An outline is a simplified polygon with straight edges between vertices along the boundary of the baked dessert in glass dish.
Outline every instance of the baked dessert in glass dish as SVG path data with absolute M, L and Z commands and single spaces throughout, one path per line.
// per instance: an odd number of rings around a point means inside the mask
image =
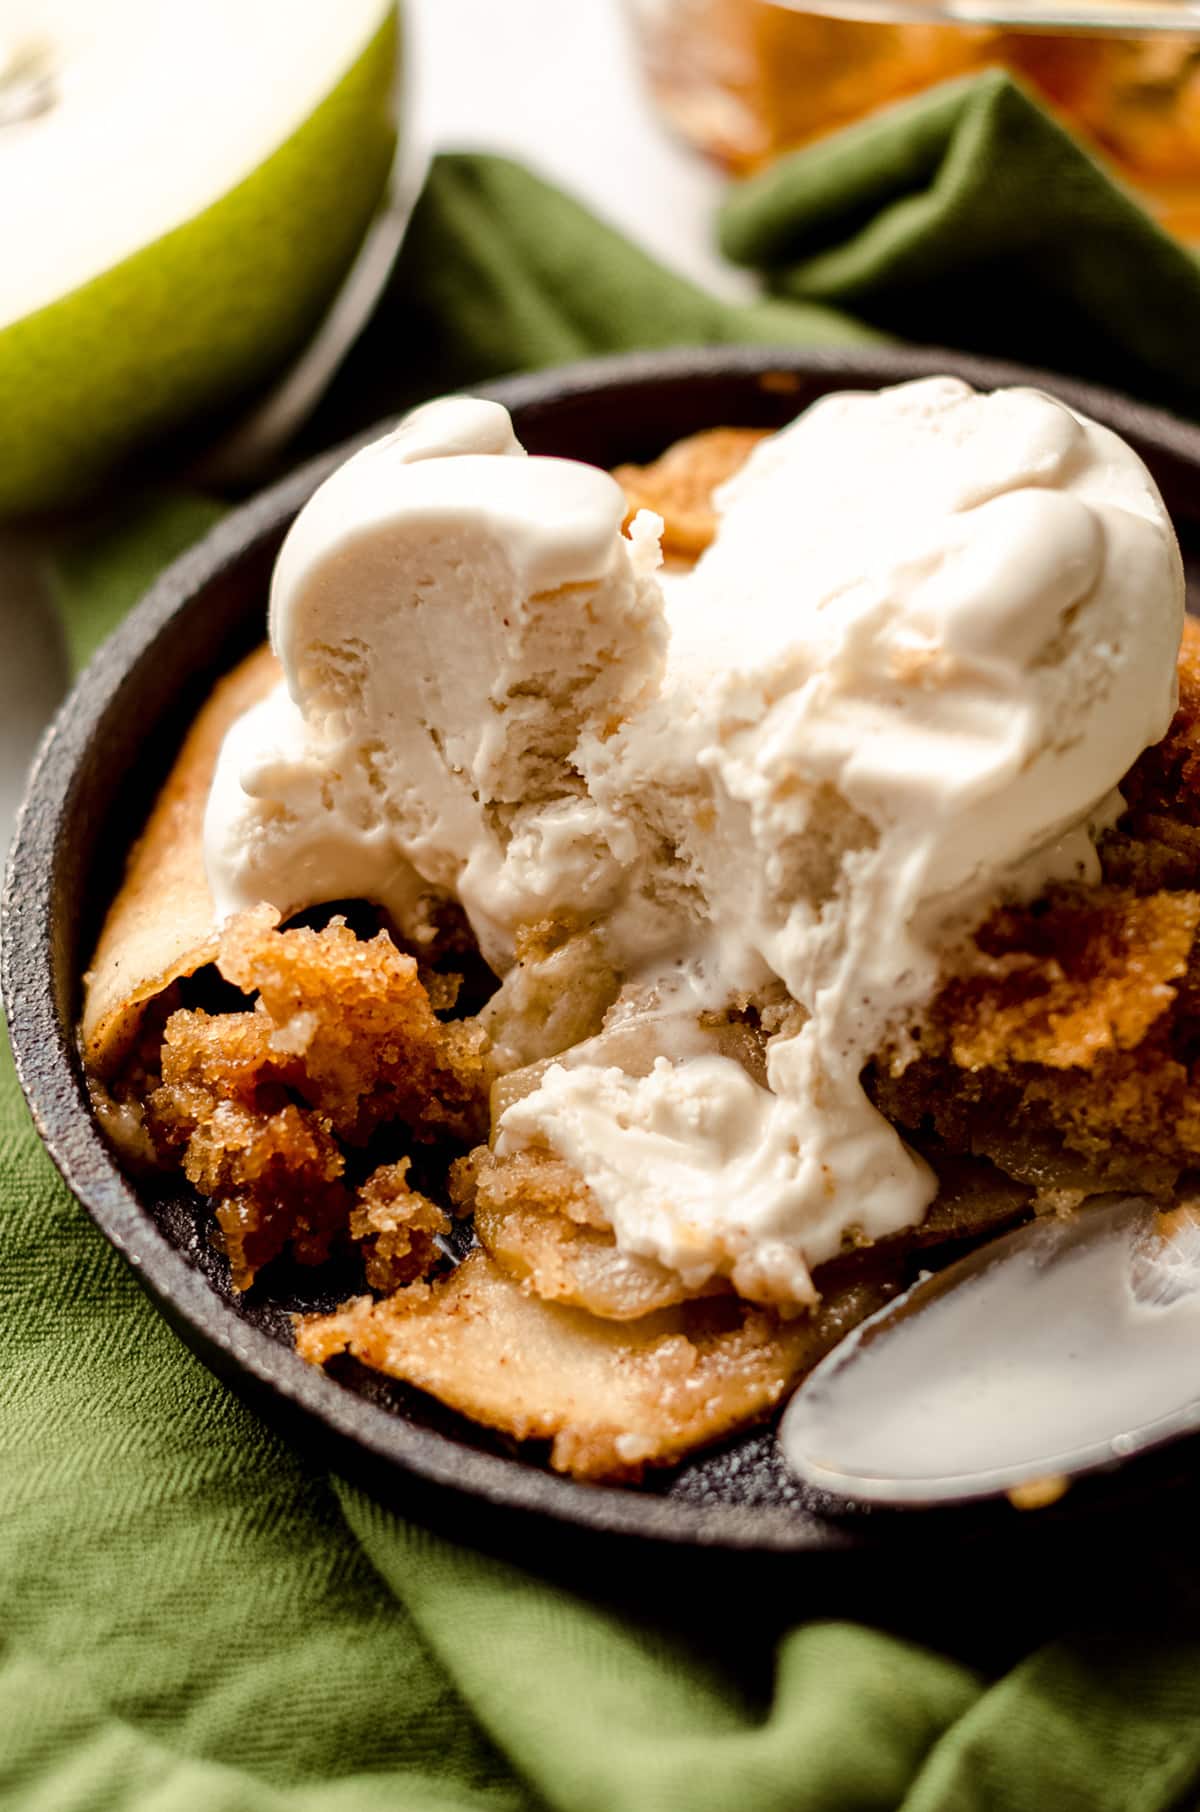
M 1085 1212 L 1089 1194 L 1127 1186 L 1169 1199 L 1200 1148 L 1192 1048 L 1200 651 L 1184 621 L 1182 567 L 1166 510 L 1141 462 L 1116 436 L 1032 389 L 977 394 L 955 379 L 827 397 L 776 435 L 726 428 L 681 441 L 654 465 L 616 471 L 523 454 L 499 405 L 460 397 L 427 406 L 337 470 L 296 519 L 274 570 L 271 642 L 219 685 L 197 719 L 130 861 L 90 968 L 81 1035 L 97 1113 L 128 1161 L 180 1168 L 211 1207 L 236 1286 L 247 1291 L 272 1264 L 356 1255 L 362 1284 L 335 1313 L 298 1318 L 297 1348 L 317 1365 L 348 1354 L 519 1440 L 542 1443 L 551 1465 L 578 1477 L 630 1480 L 773 1410 L 822 1352 L 902 1286 L 915 1251 L 980 1238 L 1034 1212 Z

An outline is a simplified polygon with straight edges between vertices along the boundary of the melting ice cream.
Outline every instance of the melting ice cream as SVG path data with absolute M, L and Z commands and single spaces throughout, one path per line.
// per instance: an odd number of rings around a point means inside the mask
M 210 882 L 220 915 L 266 898 L 287 913 L 328 898 L 369 896 L 419 939 L 431 899 L 459 899 L 510 1001 L 522 997 L 516 955 L 547 922 L 598 952 L 616 997 L 598 1034 L 558 1051 L 499 1117 L 496 1152 L 548 1147 L 581 1173 L 624 1248 L 660 1259 L 696 1283 L 719 1272 L 752 1298 L 804 1301 L 811 1270 L 851 1236 L 874 1238 L 920 1221 L 934 1190 L 931 1174 L 867 1100 L 859 1077 L 881 1048 L 902 1059 L 906 1031 L 931 995 L 947 951 L 1001 894 L 1028 897 L 1055 878 L 1098 878 L 1092 835 L 1119 807 L 1114 787 L 1171 720 L 1183 606 L 1182 564 L 1162 501 L 1138 457 L 1114 435 L 1031 389 L 981 395 L 948 378 L 828 398 L 764 443 L 718 497 L 719 535 L 691 572 L 659 574 L 658 519 L 644 512 L 624 535 L 622 491 L 598 468 L 523 454 L 498 406 L 459 398 L 428 406 L 342 468 L 314 495 L 283 546 L 272 587 L 271 631 L 286 683 L 235 727 L 223 749 L 205 827 Z M 732 1004 L 770 1028 L 764 1071 L 708 1032 Z

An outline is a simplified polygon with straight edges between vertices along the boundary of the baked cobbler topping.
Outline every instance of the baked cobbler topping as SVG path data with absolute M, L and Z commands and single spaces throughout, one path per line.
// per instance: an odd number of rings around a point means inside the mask
M 306 1265 L 357 1250 L 366 1293 L 296 1335 L 316 1363 L 347 1352 L 518 1438 L 550 1442 L 551 1463 L 581 1475 L 631 1478 L 769 1410 L 819 1354 L 906 1281 L 919 1254 L 1116 1184 L 1166 1193 L 1200 1155 L 1200 1093 L 1194 1089 L 1200 650 L 1181 625 L 1182 575 L 1167 515 L 1139 460 L 1113 436 L 1036 392 L 975 393 L 942 378 L 871 396 L 830 397 L 779 435 L 718 429 L 618 475 L 522 454 L 503 410 L 465 398 L 427 408 L 340 470 L 298 518 L 275 573 L 270 626 L 280 668 L 258 656 L 220 689 L 190 735 L 103 933 L 84 1017 L 85 1048 L 106 1122 L 126 1149 L 181 1168 L 210 1202 L 239 1288 L 285 1254 Z M 334 911 L 287 925 L 320 901 L 372 900 L 375 924 Z M 156 922 L 153 889 L 167 875 L 173 926 Z

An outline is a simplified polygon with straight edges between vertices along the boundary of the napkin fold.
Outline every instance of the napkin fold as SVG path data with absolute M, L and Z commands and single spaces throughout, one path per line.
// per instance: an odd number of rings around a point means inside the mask
M 1012 358 L 1096 380 L 1185 414 L 1200 413 L 1200 268 L 1191 252 L 1164 232 L 1031 96 L 1002 70 L 988 70 L 886 111 L 777 164 L 733 193 L 721 213 L 720 242 L 728 257 L 761 271 L 773 296 L 838 308 L 901 337 Z
M 0 1055 L 0 1802 L 32 1812 L 384 1812 L 731 1812 L 1073 1812 L 1154 1812 L 1178 1804 L 1200 1775 L 1200 1572 L 1190 1552 L 1191 1509 L 1093 1532 L 1081 1589 L 1066 1611 L 1019 1565 L 997 1586 L 998 1555 L 945 1544 L 888 1565 L 814 1557 L 740 1573 L 697 1562 L 685 1600 L 666 1590 L 666 1560 L 584 1547 L 564 1580 L 448 1539 L 326 1475 L 267 1428 L 179 1345 L 56 1177 L 27 1118 L 6 1051 Z M 1200 402 L 1199 299 L 1190 257 L 1166 241 L 1008 80 L 990 74 L 934 94 L 791 160 L 731 197 L 722 227 L 729 250 L 768 269 L 773 295 L 739 310 L 705 296 L 528 172 L 496 158 L 439 158 L 383 304 L 305 437 L 316 444 L 438 390 L 587 353 L 684 341 L 864 339 L 886 330 L 1063 365 L 1159 395 L 1178 373 L 1180 407 Z M 78 537 L 57 578 L 77 660 L 117 618 L 158 566 L 219 512 L 220 504 L 159 494 Z M 478 1540 L 487 1545 L 490 1511 L 478 1505 Z

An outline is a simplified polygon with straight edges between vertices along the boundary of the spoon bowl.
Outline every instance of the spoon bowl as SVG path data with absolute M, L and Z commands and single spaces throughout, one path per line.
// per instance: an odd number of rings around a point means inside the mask
M 809 1484 L 860 1503 L 934 1506 L 1008 1491 L 1049 1502 L 1074 1475 L 1111 1465 L 1194 1424 L 1200 1402 L 1200 1210 L 1182 1206 L 1165 1215 L 1142 1197 L 1103 1198 L 1070 1215 L 1041 1216 L 918 1283 L 857 1328 L 808 1376 L 783 1418 L 778 1437 L 787 1462 Z

